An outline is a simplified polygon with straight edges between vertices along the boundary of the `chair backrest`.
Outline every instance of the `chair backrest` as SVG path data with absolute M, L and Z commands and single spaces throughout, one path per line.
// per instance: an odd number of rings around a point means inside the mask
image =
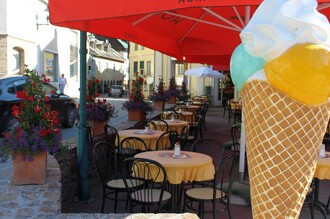
M 120 156 L 125 157 L 123 158 L 131 157 L 135 157 L 133 156 L 140 152 L 143 151 L 147 151 L 148 149 L 147 145 L 146 144 L 143 139 L 136 137 L 127 137 L 122 140 L 120 144 L 119 151 Z
M 178 141 L 178 133 L 175 131 L 167 131 L 160 135 L 158 139 L 157 138 L 156 146 L 156 150 L 170 150 L 174 148 L 175 143 L 179 142 Z
M 95 144 L 93 152 L 94 159 L 96 163 L 101 180 L 103 186 L 105 187 L 106 184 L 109 179 L 117 178 L 117 162 L 115 149 L 108 142 L 104 141 L 100 141 Z
M 179 120 L 183 120 L 184 121 L 185 120 L 185 116 L 181 113 L 175 112 L 168 114 L 166 118 L 167 119 L 172 119 L 173 118 Z
M 200 138 L 201 139 L 203 139 L 203 135 L 202 124 L 204 120 L 204 118 L 203 117 L 199 117 L 195 125 L 194 126 L 190 126 L 189 131 L 190 129 L 190 136 L 194 136 L 192 137 L 196 140 Z
M 233 144 L 233 149 L 235 152 L 239 152 L 240 148 L 240 144 L 241 130 L 241 123 L 237 123 L 233 125 L 231 129 L 231 133 Z
M 167 175 L 164 167 L 158 162 L 153 160 L 142 158 L 135 158 L 131 157 L 124 160 L 121 166 L 121 174 L 128 192 L 128 196 L 130 204 L 130 212 L 133 212 L 133 208 L 134 204 L 143 205 L 148 206 L 152 204 L 157 204 L 158 213 L 162 206 L 163 195 L 168 181 Z M 140 186 L 143 180 L 143 186 Z M 145 210 L 150 208 L 144 208 Z M 161 195 L 156 195 L 156 193 L 159 194 Z
M 114 147 L 119 147 L 119 135 L 117 129 L 112 126 L 107 124 L 104 126 L 104 130 L 107 143 L 108 142 Z
M 223 200 L 227 199 L 226 203 L 228 207 L 230 203 L 230 199 L 232 192 L 232 186 L 234 181 L 236 180 L 238 168 L 239 156 L 238 154 L 232 154 L 227 156 L 226 156 L 220 161 L 216 167 L 216 169 L 215 176 L 213 181 L 214 191 L 214 198 L 216 195 L 216 189 L 220 189 L 221 191 L 225 191 L 222 195 L 221 199 Z
M 153 122 L 149 120 L 142 120 L 137 122 L 130 128 L 133 129 L 145 129 L 146 125 L 147 126 L 151 129 L 156 129 L 156 124 Z
M 193 143 L 191 147 L 191 151 L 196 152 L 197 152 L 209 155 L 213 160 L 214 166 L 216 166 L 223 157 L 224 155 L 224 148 L 222 145 L 222 143 L 216 140 L 210 139 L 199 139 Z
M 179 112 L 180 108 L 182 111 L 188 111 L 188 107 L 185 105 L 184 104 L 184 103 L 180 104 L 176 104 L 178 105 L 175 107 L 175 112 Z
M 156 125 L 156 129 L 162 131 L 167 132 L 168 130 L 168 124 L 165 120 L 161 119 L 156 119 L 158 120 L 152 120 L 152 122 Z

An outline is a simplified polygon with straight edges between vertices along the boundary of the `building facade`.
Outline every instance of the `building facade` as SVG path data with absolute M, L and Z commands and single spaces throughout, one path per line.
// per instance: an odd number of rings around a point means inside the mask
M 79 97 L 80 73 L 79 57 L 80 31 L 54 26 L 49 23 L 48 0 L 0 0 L 0 77 L 23 74 L 24 66 L 27 65 L 30 69 L 34 69 L 40 74 L 45 74 L 46 76 L 54 86 L 58 87 L 60 75 L 64 74 L 69 86 L 63 91 L 73 97 Z M 128 80 L 128 70 L 127 49 L 120 52 L 115 51 L 110 44 L 101 41 L 97 43 L 104 47 L 100 50 L 97 46 L 88 48 L 88 60 L 93 60 L 94 76 L 102 81 L 103 88 L 111 83 L 116 83 L 121 84 Z
M 164 78 L 165 86 L 168 87 L 170 78 L 175 77 L 179 89 L 183 81 L 186 82 L 189 92 L 195 95 L 211 95 L 212 103 L 216 106 L 222 106 L 223 90 L 221 79 L 190 77 L 192 76 L 185 76 L 184 72 L 189 69 L 203 66 L 203 64 L 197 63 L 190 63 L 182 62 L 153 50 L 134 43 L 130 43 L 129 58 L 129 69 L 130 81 L 134 80 L 134 73 L 138 72 L 142 72 L 146 81 L 146 85 L 144 87 L 145 98 L 154 91 L 155 87 L 159 82 L 159 78 Z

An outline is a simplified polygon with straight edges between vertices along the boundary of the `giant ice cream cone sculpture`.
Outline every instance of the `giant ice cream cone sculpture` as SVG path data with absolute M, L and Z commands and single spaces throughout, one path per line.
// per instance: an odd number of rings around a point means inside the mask
M 241 33 L 242 44 L 234 51 L 231 62 L 231 73 L 235 84 L 241 91 L 243 102 L 243 120 L 246 136 L 246 146 L 251 192 L 251 199 L 253 218 L 298 218 L 305 198 L 315 172 L 317 154 L 323 138 L 330 115 L 330 61 L 329 36 L 330 26 L 326 18 L 315 10 L 316 0 L 265 0 L 255 13 L 249 24 Z

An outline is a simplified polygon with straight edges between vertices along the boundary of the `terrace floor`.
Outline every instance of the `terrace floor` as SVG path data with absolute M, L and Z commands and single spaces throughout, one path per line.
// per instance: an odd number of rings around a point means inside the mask
M 204 138 L 208 138 L 215 139 L 223 143 L 231 139 L 230 130 L 234 121 L 228 122 L 228 117 L 223 118 L 223 107 L 210 107 L 206 119 L 206 130 L 203 131 Z M 80 203 L 75 201 L 65 202 L 62 203 L 62 213 L 100 213 L 101 209 L 102 197 L 102 187 L 100 183 L 95 183 L 97 184 L 91 186 L 90 190 L 91 198 L 88 203 Z M 233 199 L 234 204 L 231 205 L 231 213 L 233 219 L 248 219 L 252 218 L 251 206 L 243 204 L 242 203 L 241 199 Z M 326 203 L 330 194 L 330 180 L 321 180 L 320 189 L 320 202 Z M 303 208 L 299 219 L 306 219 L 311 218 L 309 208 Z M 107 199 L 105 213 L 113 213 L 113 204 Z M 127 213 L 124 202 L 119 202 L 118 214 Z M 320 219 L 324 217 L 317 211 L 315 211 L 315 219 Z M 228 213 L 219 214 L 217 218 L 228 218 Z M 212 218 L 212 214 L 205 214 L 206 218 Z M 330 151 L 329 145 L 326 151 Z M 327 215 L 327 218 L 330 218 L 330 215 Z

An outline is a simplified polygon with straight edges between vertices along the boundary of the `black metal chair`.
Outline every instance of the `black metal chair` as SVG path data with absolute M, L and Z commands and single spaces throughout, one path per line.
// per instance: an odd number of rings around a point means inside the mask
M 118 155 L 120 163 L 122 163 L 126 158 L 133 157 L 137 154 L 144 151 L 148 151 L 148 148 L 146 144 L 143 140 L 143 139 L 136 137 L 127 137 L 122 140 L 119 147 Z
M 210 155 L 208 156 L 212 157 L 214 165 L 215 166 L 222 160 L 225 151 L 222 145 L 222 143 L 216 140 L 210 139 L 199 139 L 193 143 L 191 147 L 191 151 L 205 154 Z
M 156 150 L 170 150 L 174 149 L 175 144 L 178 142 L 178 133 L 175 131 L 167 131 L 160 135 L 158 139 L 157 138 L 156 146 Z
M 104 213 L 105 203 L 105 199 L 113 200 L 114 204 L 114 213 L 118 212 L 117 211 L 117 201 L 128 201 L 128 199 L 123 199 L 118 197 L 118 193 L 122 193 L 127 191 L 123 179 L 118 178 L 117 171 L 116 154 L 114 148 L 108 142 L 104 141 L 99 141 L 101 142 L 96 143 L 94 147 L 93 153 L 94 157 L 102 184 L 103 194 L 101 212 Z M 142 185 L 143 181 L 137 181 L 134 185 Z
M 167 192 L 165 189 L 168 184 L 168 180 L 167 175 L 165 169 L 161 164 L 156 161 L 142 158 L 126 158 L 121 166 L 121 173 L 128 193 L 130 210 L 131 213 L 138 212 L 160 212 L 166 205 L 171 203 L 172 197 L 171 193 Z M 143 186 L 137 185 L 136 182 L 140 180 L 144 182 Z M 135 208 L 139 206 L 139 210 L 135 211 Z M 131 185 L 135 186 L 133 190 Z
M 107 123 L 104 127 L 105 138 L 107 142 L 111 144 L 113 146 L 118 148 L 120 143 L 119 140 L 119 136 L 118 132 L 115 127 L 112 126 L 108 124 Z
M 179 120 L 183 120 L 184 121 L 185 120 L 185 116 L 181 113 L 175 112 L 168 114 L 166 118 L 167 119 L 169 120 L 173 118 L 174 119 Z
M 232 185 L 238 169 L 237 166 L 239 158 L 238 154 L 233 154 L 223 158 L 219 163 L 215 166 L 216 170 L 214 178 L 210 184 L 204 184 L 203 187 L 196 187 L 189 189 L 185 192 L 184 203 L 184 212 L 186 208 L 188 208 L 197 212 L 200 218 L 204 218 L 204 213 L 212 213 L 214 219 L 218 218 L 217 217 L 217 213 L 226 212 L 227 210 L 229 218 L 231 218 L 230 209 L 230 202 Z M 205 209 L 205 203 L 209 201 L 212 205 L 212 210 Z M 198 209 L 196 209 L 196 205 L 192 204 L 196 202 L 198 203 Z M 218 203 L 222 206 L 217 206 Z M 219 207 L 224 206 L 221 208 Z
M 168 124 L 165 120 L 161 119 L 156 119 L 158 120 L 152 120 L 152 121 L 156 126 L 157 130 L 163 131 L 166 132 L 168 131 Z
M 142 120 L 137 122 L 129 129 L 145 129 L 145 127 L 150 127 L 148 128 L 152 129 L 156 130 L 157 128 L 156 124 L 152 121 L 148 120 Z

